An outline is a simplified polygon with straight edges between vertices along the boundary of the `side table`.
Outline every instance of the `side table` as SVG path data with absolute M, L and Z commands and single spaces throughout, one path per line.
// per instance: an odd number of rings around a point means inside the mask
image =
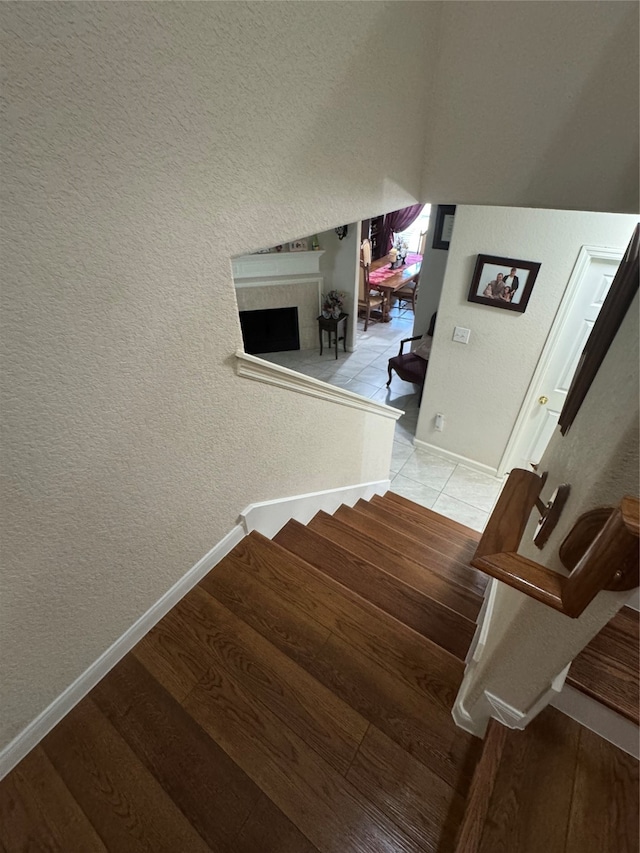
M 338 359 L 338 341 L 342 340 L 345 353 L 346 351 L 346 342 L 348 314 L 341 313 L 339 318 L 326 318 L 321 315 L 317 317 L 318 323 L 320 346 L 320 356 L 323 352 L 323 331 L 327 331 L 329 335 L 329 347 L 335 346 L 335 358 Z

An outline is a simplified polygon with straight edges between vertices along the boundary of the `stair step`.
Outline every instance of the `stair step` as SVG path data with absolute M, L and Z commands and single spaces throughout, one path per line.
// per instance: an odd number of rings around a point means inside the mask
M 482 602 L 481 596 L 456 583 L 445 574 L 432 567 L 438 563 L 438 552 L 431 552 L 429 561 L 423 561 L 419 563 L 387 544 L 378 533 L 374 538 L 361 532 L 346 522 L 321 511 L 308 524 L 309 529 L 335 542 L 347 551 L 382 568 L 388 573 L 452 609 L 468 619 L 476 621 Z
M 306 667 L 316 658 L 330 633 L 348 643 L 449 714 L 454 702 L 464 669 L 462 662 L 436 644 L 410 629 L 362 597 L 259 533 L 253 532 L 239 543 L 227 557 L 199 584 L 279 648 Z
M 446 554 L 452 556 L 469 565 L 477 547 L 477 541 L 464 535 L 442 523 L 436 513 L 434 518 L 429 520 L 423 519 L 417 520 L 407 514 L 399 513 L 397 507 L 393 504 L 383 506 L 370 503 L 360 500 L 355 504 L 354 509 L 376 518 L 408 536 L 421 542 L 426 542 L 432 547 Z
M 553 708 L 547 707 L 522 731 L 509 731 L 503 749 L 478 852 L 515 851 L 519 853 L 577 853 L 581 851 L 637 850 L 638 765 L 636 760 Z M 465 853 L 475 853 L 475 848 L 464 848 Z M 576 774 L 566 771 L 574 766 Z
M 273 623 L 264 614 L 273 614 L 277 607 L 288 614 L 286 624 L 308 621 L 327 629 L 327 638 L 314 655 L 301 658 L 299 665 L 386 736 L 465 798 L 482 742 L 456 728 L 450 712 L 462 675 L 462 662 L 278 545 L 254 532 L 247 536 L 199 585 L 273 645 L 288 653 L 288 641 L 282 642 L 280 620 Z M 249 676 L 260 680 L 259 689 L 273 689 L 265 671 L 251 668 Z M 357 788 L 365 781 L 361 773 L 375 770 L 360 763 L 354 770 L 353 781 Z M 400 786 L 388 792 L 385 809 L 392 806 L 392 798 L 405 799 Z M 201 635 L 208 646 L 217 632 L 208 630 Z M 379 768 L 391 785 L 394 769 Z M 397 766 L 398 779 L 404 778 L 411 768 Z M 429 788 L 432 792 L 441 787 L 434 782 Z M 424 775 L 414 768 L 416 779 Z M 445 816 L 450 811 L 442 802 Z
M 392 545 L 395 537 L 403 536 L 429 548 L 451 560 L 455 560 L 462 565 L 469 568 L 469 572 L 476 572 L 470 565 L 472 559 L 475 552 L 475 543 L 448 537 L 448 533 L 433 525 L 419 524 L 409 519 L 399 519 L 397 514 L 386 512 L 379 507 L 368 504 L 363 501 L 358 501 L 355 506 L 350 509 L 373 520 L 378 525 L 383 524 L 392 532 L 386 543 Z M 333 514 L 338 518 L 342 517 L 346 507 L 341 507 Z M 477 572 L 477 578 L 483 578 L 485 587 L 487 582 L 486 576 Z
M 638 698 L 640 665 L 639 642 L 639 613 L 631 608 L 623 607 L 573 661 L 567 679 L 567 683 L 592 697 L 636 724 L 640 725 L 640 718 Z
M 493 792 L 509 730 L 496 720 L 491 719 L 483 743 L 481 756 L 476 766 L 467 799 L 463 818 L 460 825 L 454 853 L 477 853 L 481 840 Z
M 403 623 L 461 659 L 465 658 L 475 630 L 475 623 L 388 573 L 380 564 L 374 565 L 349 552 L 330 539 L 320 535 L 296 521 L 291 521 L 273 538 L 277 543 L 368 600 Z
M 332 516 L 376 542 L 382 540 L 386 548 L 400 554 L 404 554 L 417 563 L 428 566 L 430 570 L 482 597 L 488 582 L 488 577 L 461 560 L 449 555 L 434 547 L 430 537 L 423 536 L 424 541 L 413 539 L 400 530 L 392 526 L 389 519 L 385 523 L 374 517 L 349 506 L 341 506 Z
M 441 524 L 447 529 L 458 533 L 468 539 L 472 539 L 476 542 L 480 541 L 481 535 L 479 532 L 460 523 L 423 506 L 390 490 L 386 492 L 384 496 L 374 495 L 371 502 L 374 504 L 379 504 L 388 505 L 389 502 L 396 504 L 404 510 L 408 511 L 426 521 L 432 521 Z

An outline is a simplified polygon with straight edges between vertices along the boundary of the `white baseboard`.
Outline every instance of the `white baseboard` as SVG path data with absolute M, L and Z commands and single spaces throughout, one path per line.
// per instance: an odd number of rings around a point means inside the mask
M 243 539 L 245 533 L 241 525 L 237 525 L 202 558 L 155 603 L 119 638 L 18 735 L 0 752 L 0 780 L 12 770 L 40 741 L 142 638 L 173 607 L 220 561 Z
M 440 456 L 456 464 L 460 464 L 501 480 L 504 478 L 498 476 L 498 469 L 444 449 L 414 437 L 414 445 L 418 448 Z
M 390 480 L 387 479 L 329 490 L 310 493 L 252 504 L 245 508 L 239 517 L 247 533 L 256 530 L 268 538 L 272 538 L 289 520 L 294 519 L 305 525 L 320 509 L 332 515 L 343 503 L 352 506 L 360 499 L 368 500 L 375 494 L 384 495 L 390 486 Z
M 494 719 L 510 729 L 522 730 L 548 705 L 554 703 L 562 690 L 569 666 L 562 670 L 551 683 L 527 709 L 516 708 L 490 692 L 485 690 L 475 702 L 472 709 L 468 710 L 464 703 L 467 678 L 475 668 L 477 661 L 473 661 L 468 667 L 451 714 L 457 726 L 480 738 L 484 737 L 490 719 Z
M 0 752 L 0 780 L 12 770 L 40 741 L 133 647 L 162 618 L 218 563 L 253 529 L 270 538 L 291 518 L 306 524 L 320 509 L 332 513 L 342 504 L 354 505 L 360 498 L 369 499 L 375 494 L 384 494 L 391 484 L 388 479 L 257 503 L 249 505 L 240 515 L 241 523 L 237 525 L 216 545 L 190 569 L 120 637 L 19 734 Z
M 640 730 L 634 723 L 568 684 L 550 703 L 557 709 L 606 740 L 636 758 L 640 758 Z

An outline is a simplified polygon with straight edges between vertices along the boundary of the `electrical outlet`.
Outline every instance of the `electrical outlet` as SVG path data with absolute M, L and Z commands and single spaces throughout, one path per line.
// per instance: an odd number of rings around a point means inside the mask
M 440 413 L 437 413 L 435 419 L 435 429 L 438 431 L 443 431 L 444 427 L 444 415 Z
M 454 329 L 453 337 L 453 341 L 458 342 L 465 344 L 468 344 L 470 337 L 470 329 L 456 326 Z

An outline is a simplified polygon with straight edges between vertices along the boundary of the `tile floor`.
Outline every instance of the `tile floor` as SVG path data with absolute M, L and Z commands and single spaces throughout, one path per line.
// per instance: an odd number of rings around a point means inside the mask
M 392 490 L 422 505 L 479 531 L 483 529 L 501 489 L 502 481 L 433 453 L 416 448 L 413 444 L 418 416 L 418 387 L 403 381 L 394 373 L 390 388 L 386 388 L 388 359 L 398 354 L 401 339 L 411 337 L 413 328 L 413 312 L 409 309 L 400 310 L 396 306 L 391 311 L 392 321 L 386 324 L 371 322 L 365 334 L 362 320 L 358 321 L 356 352 L 346 353 L 340 348 L 337 361 L 333 351 L 325 346 L 322 357 L 318 349 L 265 354 L 260 357 L 405 411 L 396 424 L 390 477 Z

